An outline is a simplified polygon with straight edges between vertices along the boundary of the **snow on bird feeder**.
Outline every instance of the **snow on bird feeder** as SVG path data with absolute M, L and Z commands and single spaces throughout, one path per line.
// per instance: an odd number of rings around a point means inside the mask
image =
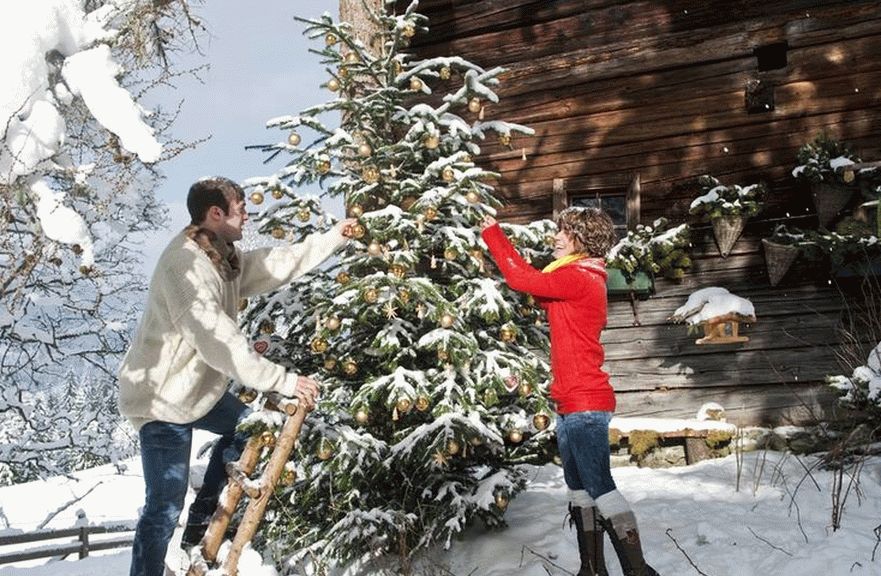
M 690 329 L 699 326 L 703 327 L 704 336 L 696 340 L 695 344 L 722 344 L 747 342 L 750 338 L 739 335 L 739 322 L 756 322 L 754 307 L 750 301 L 730 293 L 727 289 L 719 287 L 708 287 L 696 291 L 690 295 L 686 303 L 677 309 L 669 319 L 674 322 L 686 322 Z

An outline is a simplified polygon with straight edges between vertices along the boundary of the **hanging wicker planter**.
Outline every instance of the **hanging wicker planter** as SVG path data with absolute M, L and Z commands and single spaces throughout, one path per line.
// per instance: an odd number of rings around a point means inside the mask
M 716 241 L 721 255 L 724 259 L 728 255 L 743 231 L 747 219 L 742 216 L 736 215 L 734 216 L 725 216 L 712 219 L 712 224 Z
M 811 182 L 811 191 L 819 223 L 824 228 L 828 226 L 848 203 L 853 195 L 853 189 L 839 185 L 825 182 Z
M 769 282 L 772 287 L 777 285 L 789 269 L 799 253 L 799 248 L 793 245 L 779 244 L 766 239 L 762 239 Z

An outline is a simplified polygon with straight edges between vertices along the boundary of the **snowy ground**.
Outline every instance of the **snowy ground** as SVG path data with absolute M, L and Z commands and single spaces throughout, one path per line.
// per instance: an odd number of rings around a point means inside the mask
M 735 490 L 738 466 L 734 456 L 682 468 L 664 469 L 614 468 L 613 473 L 621 491 L 630 499 L 638 516 L 648 560 L 664 576 L 813 576 L 881 575 L 881 551 L 875 531 L 881 523 L 881 458 L 870 459 L 861 470 L 859 488 L 848 493 L 841 530 L 831 530 L 833 473 L 811 469 L 816 460 L 774 452 L 746 453 L 741 469 L 739 491 Z M 487 533 L 475 528 L 436 557 L 439 569 L 432 573 L 463 576 L 561 576 L 577 572 L 577 552 L 574 536 L 565 522 L 565 490 L 560 469 L 551 465 L 534 469 L 530 489 L 511 502 L 507 515 L 509 529 Z M 134 523 L 143 493 L 139 464 L 132 460 L 121 475 L 112 467 L 95 468 L 70 478 L 59 478 L 0 489 L 0 534 L 77 525 L 79 511 L 85 512 L 86 521 L 99 524 Z M 0 576 L 111 576 L 127 574 L 130 550 L 111 551 L 82 560 L 44 562 L 37 565 L 0 567 Z M 272 576 L 273 569 L 245 566 L 241 576 Z M 611 547 L 607 542 L 607 556 L 611 575 L 621 574 Z

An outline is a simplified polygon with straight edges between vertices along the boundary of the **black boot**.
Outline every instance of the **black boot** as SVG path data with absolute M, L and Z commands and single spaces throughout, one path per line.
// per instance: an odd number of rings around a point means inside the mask
M 577 537 L 581 566 L 577 576 L 609 576 L 605 566 L 603 543 L 603 528 L 598 521 L 600 517 L 596 507 L 586 508 L 575 506 L 570 506 L 570 522 L 575 524 L 577 532 Z
M 659 576 L 657 572 L 645 562 L 641 546 L 640 537 L 635 518 L 631 511 L 608 518 L 597 515 L 602 526 L 609 535 L 612 543 L 620 562 L 624 576 Z
M 202 539 L 208 528 L 208 523 L 202 524 L 187 524 L 184 529 L 181 540 L 181 548 L 187 551 L 200 544 Z

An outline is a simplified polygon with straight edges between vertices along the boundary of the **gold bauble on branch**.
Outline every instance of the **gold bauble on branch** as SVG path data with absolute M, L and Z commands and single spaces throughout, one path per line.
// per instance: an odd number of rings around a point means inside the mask
M 244 388 L 238 393 L 238 397 L 240 401 L 246 404 L 253 402 L 256 398 L 258 394 L 256 390 L 248 388 Z
M 258 205 L 262 204 L 264 200 L 264 197 L 263 193 L 259 192 L 253 192 L 250 196 L 250 200 L 253 204 Z
M 360 239 L 364 237 L 366 233 L 366 229 L 362 224 L 358 223 L 351 226 L 350 231 L 351 237 L 355 239 Z
M 510 146 L 512 141 L 512 137 L 510 133 L 503 133 L 499 134 L 499 143 L 504 146 Z
M 336 44 L 338 40 L 338 39 L 335 34 L 329 33 L 325 35 L 325 42 L 327 46 L 332 46 Z
M 511 342 L 515 340 L 516 336 L 516 331 L 513 327 L 509 326 L 503 326 L 500 330 L 500 339 L 504 342 Z
M 467 106 L 470 111 L 476 113 L 480 111 L 482 105 L 481 104 L 480 99 L 476 97 L 472 97 L 468 102 Z
M 318 173 L 323 175 L 329 173 L 332 167 L 330 160 L 326 159 L 321 159 L 316 162 L 316 170 Z
M 361 174 L 362 179 L 368 184 L 373 184 L 379 181 L 380 177 L 380 173 L 379 169 L 375 166 L 370 165 L 363 168 Z
M 358 367 L 357 363 L 353 360 L 345 360 L 342 366 L 343 372 L 347 375 L 355 375 L 358 371 Z
M 291 131 L 288 136 L 287 140 L 289 145 L 293 146 L 297 146 L 301 143 L 301 138 L 299 134 L 295 131 Z
M 337 361 L 334 357 L 329 357 L 324 360 L 323 366 L 326 371 L 331 372 L 335 370 L 337 366 Z
M 397 400 L 396 405 L 397 410 L 404 413 L 409 412 L 412 406 L 412 401 L 406 397 L 402 397 Z
M 316 337 L 311 340 L 310 346 L 313 353 L 318 354 L 322 354 L 327 351 L 329 345 L 327 340 L 320 337 Z
M 451 182 L 455 179 L 455 174 L 454 170 L 450 167 L 444 167 L 441 174 L 442 179 L 446 182 Z
M 479 436 L 474 436 L 470 438 L 469 443 L 473 446 L 477 447 L 483 445 L 483 439 Z
M 396 76 L 400 74 L 402 71 L 402 65 L 400 61 L 401 60 L 396 59 L 392 61 L 393 72 Z
M 445 80 L 449 80 L 451 76 L 451 71 L 450 67 L 446 66 L 443 66 L 439 71 L 439 75 L 440 79 Z
M 469 203 L 474 204 L 478 203 L 481 199 L 479 193 L 473 190 L 471 190 L 466 193 L 466 199 Z
M 416 30 L 413 24 L 408 23 L 403 26 L 401 31 L 403 36 L 407 38 L 412 38 L 416 34 Z
M 549 416 L 543 413 L 539 413 L 534 416 L 532 421 L 534 426 L 537 430 L 542 431 L 548 428 L 550 421 Z
M 494 388 L 490 388 L 485 391 L 483 395 L 483 403 L 488 406 L 492 406 L 498 402 L 498 393 Z
M 377 302 L 378 298 L 378 293 L 377 289 L 373 288 L 368 288 L 363 291 L 362 296 L 363 300 L 368 303 L 373 303 Z
M 284 191 L 279 187 L 274 187 L 271 192 L 272 197 L 277 200 L 281 199 L 284 195 Z
M 271 234 L 274 239 L 282 240 L 285 236 L 285 232 L 284 229 L 278 226 L 276 226 L 271 230 Z
M 308 222 L 311 218 L 311 211 L 306 208 L 300 208 L 296 213 L 296 218 L 301 222 Z
M 428 410 L 430 406 L 430 401 L 428 397 L 423 395 L 417 397 L 415 404 L 417 411 L 424 412 Z
M 455 317 L 449 313 L 444 313 L 440 319 L 440 325 L 444 328 L 448 328 L 452 327 L 455 321 Z
M 366 158 L 371 156 L 373 151 L 371 146 L 366 143 L 360 143 L 357 150 L 360 157 Z
M 363 408 L 359 408 L 355 413 L 354 417 L 355 417 L 356 422 L 362 425 L 366 424 L 369 420 L 369 412 Z
M 259 329 L 260 333 L 266 335 L 273 334 L 275 330 L 275 326 L 273 322 L 269 321 L 265 321 L 260 324 Z
M 409 289 L 405 288 L 401 288 L 398 292 L 398 299 L 404 304 L 408 303 L 410 299 L 410 293 Z
M 507 507 L 509 502 L 508 498 L 506 494 L 502 492 L 498 492 L 495 496 L 494 500 L 495 504 L 500 510 L 505 511 Z
M 435 149 L 439 147 L 440 141 L 439 137 L 435 135 L 429 135 L 424 138 L 423 142 L 424 146 L 428 149 Z
M 331 316 L 325 321 L 325 325 L 328 329 L 332 331 L 336 331 L 340 327 L 341 323 L 340 319 L 335 316 Z
M 455 455 L 459 453 L 461 449 L 460 443 L 455 439 L 449 439 L 446 445 L 446 452 L 451 455 Z
M 397 278 L 402 278 L 406 275 L 407 267 L 402 264 L 397 263 L 392 265 L 389 269 L 390 273 Z
M 381 243 L 374 239 L 369 243 L 367 248 L 367 252 L 370 256 L 377 257 L 381 256 L 383 253 L 383 247 Z
M 444 250 L 443 256 L 445 260 L 450 261 L 456 260 L 459 254 L 456 248 L 449 247 Z
M 508 433 L 508 438 L 511 442 L 515 444 L 520 443 L 523 439 L 523 435 L 521 431 L 517 429 L 513 429 Z
M 316 451 L 316 455 L 320 460 L 325 461 L 329 460 L 333 456 L 334 452 L 334 447 L 332 442 L 325 438 L 323 438 L 319 443 L 318 447 Z
M 276 438 L 274 433 L 268 430 L 266 430 L 261 433 L 260 437 L 260 441 L 263 446 L 267 447 L 271 447 L 275 445 Z
M 853 170 L 847 169 L 843 172 L 842 177 L 843 181 L 848 184 L 853 182 L 855 178 L 855 173 Z
M 336 275 L 335 279 L 339 284 L 344 285 L 348 284 L 351 279 L 350 275 L 345 271 L 341 271 Z
M 410 90 L 417 91 L 421 91 L 423 87 L 423 83 L 420 78 L 414 76 L 410 78 L 409 85 Z
M 285 467 L 279 479 L 280 483 L 284 486 L 288 487 L 292 485 L 296 480 L 297 476 L 296 469 L 292 468 Z
M 344 78 L 348 77 L 349 71 L 348 73 L 348 69 L 344 66 L 340 67 L 337 73 L 340 78 Z
M 349 216 L 355 218 L 360 218 L 363 214 L 363 207 L 359 204 L 352 204 L 349 208 Z
M 349 64 L 353 64 L 358 63 L 360 59 L 357 53 L 352 50 L 345 55 L 344 59 L 345 63 Z
M 331 78 L 327 83 L 326 85 L 328 89 L 332 92 L 336 92 L 340 89 L 340 85 L 339 81 L 335 78 Z
M 438 360 L 442 362 L 446 362 L 449 358 L 449 353 L 444 349 L 439 349 L 438 348 L 437 353 Z
M 438 213 L 436 208 L 430 206 L 425 209 L 423 213 L 426 220 L 432 220 L 437 217 Z
M 533 389 L 531 383 L 525 382 L 520 384 L 518 388 L 518 392 L 521 397 L 527 397 L 532 393 Z

